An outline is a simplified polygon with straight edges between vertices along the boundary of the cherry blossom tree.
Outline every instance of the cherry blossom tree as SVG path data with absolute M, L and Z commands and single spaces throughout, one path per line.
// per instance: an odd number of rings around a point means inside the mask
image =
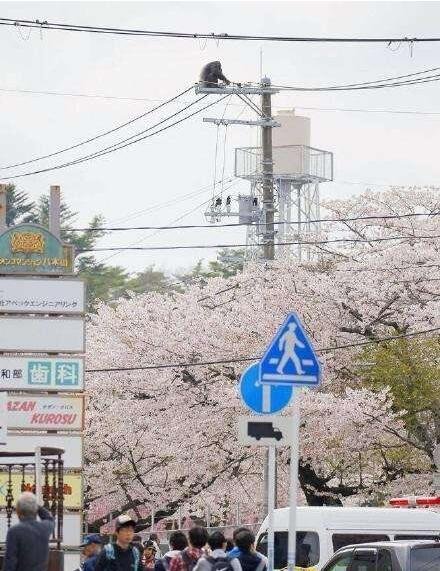
M 201 515 L 208 504 L 214 520 L 224 522 L 239 502 L 246 517 L 259 517 L 262 509 L 262 449 L 239 446 L 237 439 L 237 418 L 246 413 L 237 396 L 237 383 L 244 368 L 260 356 L 287 313 L 296 310 L 320 355 L 325 375 L 320 389 L 304 391 L 301 396 L 301 439 L 300 479 L 303 501 L 313 504 L 372 501 L 381 494 L 405 489 L 406 480 L 428 492 L 431 459 L 426 449 L 418 448 L 408 434 L 402 414 L 394 405 L 390 390 L 363 386 L 359 359 L 366 344 L 439 327 L 438 277 L 439 216 L 345 220 L 351 218 L 440 212 L 437 188 L 395 189 L 380 193 L 367 192 L 356 198 L 325 203 L 331 223 L 323 224 L 320 237 L 313 262 L 301 263 L 288 256 L 269 264 L 248 264 L 237 277 L 205 279 L 202 285 L 192 284 L 183 292 L 143 294 L 120 300 L 115 306 L 101 305 L 88 326 L 88 369 L 119 369 L 87 375 L 88 405 L 86 447 L 89 520 L 99 527 L 113 514 L 130 511 L 147 526 L 153 511 L 158 520 L 175 514 L 179 506 L 192 515 Z M 279 503 L 287 502 L 289 453 L 279 453 Z M 135 367 L 147 367 L 142 370 L 126 370 Z

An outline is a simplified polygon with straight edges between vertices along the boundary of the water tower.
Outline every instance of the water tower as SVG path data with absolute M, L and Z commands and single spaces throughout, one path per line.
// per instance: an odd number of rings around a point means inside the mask
M 333 153 L 310 146 L 310 118 L 295 115 L 295 110 L 282 110 L 274 118 L 281 126 L 273 129 L 273 171 L 275 194 L 277 199 L 276 208 L 276 242 L 280 244 L 277 249 L 278 256 L 283 254 L 287 251 L 291 252 L 300 260 L 309 260 L 315 257 L 314 247 L 297 245 L 282 246 L 284 242 L 312 241 L 319 231 L 319 223 L 312 222 L 320 218 L 320 196 L 319 187 L 320 183 L 333 180 Z M 238 196 L 238 210 L 241 221 L 254 223 L 247 230 L 248 255 L 252 258 L 258 258 L 260 242 L 264 220 L 261 207 L 262 159 L 261 147 L 245 147 L 235 149 L 235 176 L 250 181 L 250 196 Z

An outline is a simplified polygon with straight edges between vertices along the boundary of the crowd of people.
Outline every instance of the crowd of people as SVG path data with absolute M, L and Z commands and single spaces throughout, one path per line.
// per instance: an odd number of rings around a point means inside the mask
M 105 542 L 99 534 L 88 535 L 81 546 L 83 558 L 79 571 L 267 571 L 267 558 L 255 550 L 255 537 L 252 531 L 244 526 L 235 530 L 231 539 L 227 539 L 221 531 L 215 531 L 210 534 L 204 527 L 192 527 L 186 536 L 182 531 L 173 531 L 168 540 L 169 550 L 162 554 L 157 534 L 151 534 L 148 540 L 143 542 L 136 532 L 137 523 L 131 516 L 123 514 L 115 520 L 115 533 L 112 541 Z M 3 571 L 47 571 L 49 559 L 49 541 L 54 529 L 54 520 L 52 514 L 43 507 L 39 506 L 36 498 L 32 493 L 26 492 L 21 495 L 16 506 L 19 523 L 9 529 L 6 540 L 6 550 Z
M 255 536 L 250 529 L 242 527 L 235 530 L 232 539 L 228 540 L 221 531 L 214 531 L 210 535 L 204 527 L 194 527 L 189 530 L 188 537 L 181 531 L 173 531 L 168 540 L 169 550 L 162 555 L 157 535 L 153 534 L 143 543 L 135 540 L 136 521 L 128 515 L 121 515 L 115 520 L 115 542 L 101 545 L 99 536 L 90 536 L 86 541 L 85 550 L 92 541 L 96 542 L 93 552 L 86 556 L 83 566 L 83 571 L 267 571 L 267 558 L 255 550 Z

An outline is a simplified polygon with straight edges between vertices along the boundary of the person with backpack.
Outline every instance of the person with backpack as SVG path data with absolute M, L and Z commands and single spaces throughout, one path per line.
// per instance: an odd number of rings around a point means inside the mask
M 233 541 L 234 545 L 232 549 L 228 549 L 227 554 L 228 558 L 232 559 L 237 558 L 241 555 L 240 549 L 236 543 L 236 539 L 237 535 L 241 532 L 248 532 L 253 533 L 246 527 L 237 527 L 233 532 Z M 259 552 L 253 546 L 252 552 L 264 562 L 267 568 L 268 562 L 267 557 L 263 554 Z M 255 542 L 255 535 L 254 540 Z
M 255 535 L 250 529 L 243 529 L 236 534 L 235 541 L 236 547 L 241 551 L 237 558 L 241 565 L 242 571 L 266 571 L 267 567 L 267 558 L 263 559 L 261 554 L 257 553 L 255 549 Z
M 228 558 L 226 551 L 227 541 L 223 533 L 219 531 L 215 531 L 208 537 L 208 544 L 211 550 L 210 555 L 205 555 L 200 558 L 194 570 L 195 571 L 242 571 L 238 558 Z
M 154 571 L 169 571 L 170 564 L 172 559 L 181 554 L 182 551 L 188 546 L 188 542 L 186 537 L 184 533 L 180 531 L 175 531 L 170 534 L 169 543 L 170 549 L 161 559 L 157 560 L 155 564 Z
M 182 552 L 171 560 L 169 568 L 169 571 L 193 571 L 198 561 L 204 554 L 204 548 L 206 545 L 208 538 L 208 534 L 205 528 L 201 527 L 195 527 L 190 529 L 188 536 L 189 536 L 189 546 L 185 548 Z
M 136 521 L 128 515 L 120 515 L 116 520 L 115 528 L 116 542 L 106 544 L 99 555 L 94 571 L 143 571 L 139 549 L 132 545 L 135 533 Z

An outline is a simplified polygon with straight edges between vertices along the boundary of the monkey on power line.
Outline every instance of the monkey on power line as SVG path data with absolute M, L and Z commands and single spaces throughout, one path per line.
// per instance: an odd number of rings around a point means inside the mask
M 221 64 L 218 60 L 214 62 L 211 62 L 205 65 L 202 70 L 200 76 L 200 82 L 203 87 L 217 87 L 219 80 L 223 81 L 226 85 L 230 85 L 230 81 L 223 75 Z

